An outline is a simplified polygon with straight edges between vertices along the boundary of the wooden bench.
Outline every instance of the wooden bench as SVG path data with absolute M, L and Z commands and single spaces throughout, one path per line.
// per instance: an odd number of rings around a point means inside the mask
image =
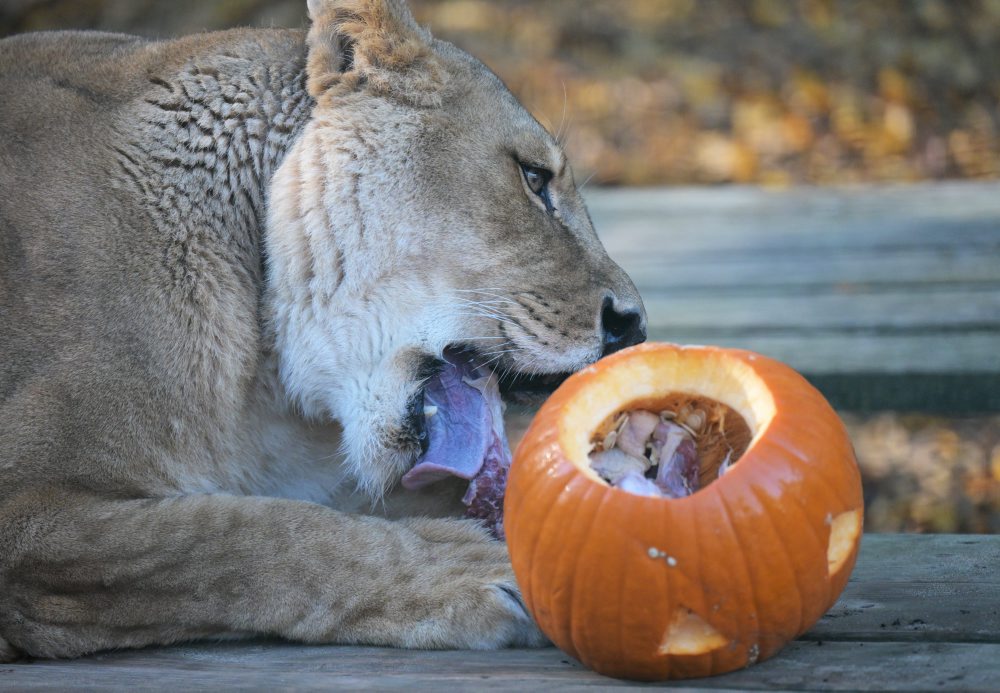
M 632 275 L 644 298 L 649 315 L 651 339 L 745 347 L 781 359 L 804 373 L 838 408 L 856 410 L 916 410 L 945 412 L 1000 411 L 1000 188 L 996 183 L 963 183 L 849 189 L 805 188 L 771 192 L 748 188 L 594 191 L 589 198 L 592 215 L 610 253 Z
M 750 668 L 719 677 L 687 681 L 677 685 L 718 690 L 774 689 L 881 690 L 997 690 L 1000 676 L 1000 536 L 926 535 L 865 535 L 855 571 L 841 599 L 813 629 L 771 659 Z M 448 651 L 409 651 L 380 648 L 320 646 L 255 641 L 215 644 L 199 644 L 103 654 L 80 660 L 0 665 L 0 690 L 95 688 L 132 690 L 151 687 L 175 690 L 276 689 L 465 690 L 548 690 L 622 685 L 619 681 L 594 674 L 555 648 L 490 652 Z
M 739 188 L 595 191 L 589 195 L 594 220 L 610 252 L 632 274 L 647 304 L 651 339 L 739 346 L 769 354 L 800 369 L 840 408 L 971 412 L 1000 411 L 1000 189 L 994 184 L 964 183 L 876 189 L 813 189 L 772 192 Z M 715 689 L 1000 689 L 1000 536 L 865 535 L 857 568 L 842 599 L 813 629 L 769 661 L 723 677 L 683 682 L 682 686 Z M 556 649 L 491 652 L 420 652 L 358 647 L 313 647 L 256 641 L 247 643 L 203 644 L 104 654 L 76 661 L 0 665 L 0 690 L 40 688 L 300 689 L 317 688 L 529 690 L 623 685 L 590 672 Z

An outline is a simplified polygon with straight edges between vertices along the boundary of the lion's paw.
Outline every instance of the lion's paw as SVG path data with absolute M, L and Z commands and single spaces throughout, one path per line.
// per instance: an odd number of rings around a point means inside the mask
M 412 520 L 406 523 L 423 541 L 421 550 L 413 556 L 420 561 L 405 593 L 400 595 L 402 611 L 413 615 L 414 621 L 408 630 L 406 645 L 412 647 L 487 649 L 510 647 L 537 647 L 549 644 L 528 613 L 514 577 L 505 545 L 489 538 L 488 534 L 475 522 L 451 520 Z

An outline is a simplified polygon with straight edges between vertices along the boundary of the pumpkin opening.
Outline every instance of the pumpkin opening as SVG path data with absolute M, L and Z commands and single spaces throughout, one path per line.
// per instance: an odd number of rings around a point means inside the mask
M 752 437 L 749 426 L 743 417 L 726 404 L 703 396 L 675 392 L 662 397 L 635 401 L 605 418 L 591 436 L 590 466 L 606 482 L 618 488 L 642 495 L 677 498 L 691 495 L 726 473 L 746 451 Z
M 679 413 L 687 406 L 705 413 L 704 426 L 710 429 L 694 445 L 705 466 L 704 479 L 694 486 L 703 488 L 714 479 L 731 447 L 730 465 L 751 451 L 755 442 L 763 436 L 776 415 L 774 398 L 768 385 L 757 373 L 751 363 L 757 356 L 746 352 L 731 352 L 693 347 L 679 347 L 668 350 L 640 351 L 631 358 L 619 360 L 613 368 L 596 368 L 586 371 L 587 378 L 569 402 L 565 403 L 557 418 L 559 443 L 567 458 L 588 478 L 603 485 L 608 484 L 591 466 L 589 457 L 599 431 L 622 412 L 643 409 L 656 413 L 667 410 Z M 724 421 L 721 435 L 709 422 L 713 421 Z M 699 458 L 699 474 L 703 463 Z

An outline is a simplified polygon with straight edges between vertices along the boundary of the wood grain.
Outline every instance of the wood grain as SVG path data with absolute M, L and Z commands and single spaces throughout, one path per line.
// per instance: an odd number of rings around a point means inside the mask
M 991 411 L 1000 408 L 1000 200 L 995 184 L 953 183 L 892 187 L 800 189 L 773 191 L 751 188 L 600 190 L 587 195 L 592 215 L 608 251 L 632 276 L 646 303 L 651 340 L 746 347 L 785 361 L 810 378 L 840 409 L 900 409 L 951 412 Z
M 866 534 L 863 539 L 863 553 L 840 600 L 804 638 L 811 640 L 838 640 L 928 642 L 1000 642 L 1000 537 L 971 535 L 895 535 Z
M 841 600 L 810 632 L 764 663 L 720 677 L 682 682 L 677 688 L 721 690 L 994 690 L 1000 678 L 1000 587 L 1000 536 L 934 535 L 865 535 L 857 567 Z M 434 690 L 562 690 L 636 685 L 595 675 L 555 648 L 490 652 L 453 651 L 431 652 L 356 647 L 304 646 L 280 642 L 255 641 L 196 644 L 101 654 L 81 660 L 0 665 L 0 690 L 132 690 L 139 688 L 202 690 L 225 688 L 307 690 L 315 689 Z

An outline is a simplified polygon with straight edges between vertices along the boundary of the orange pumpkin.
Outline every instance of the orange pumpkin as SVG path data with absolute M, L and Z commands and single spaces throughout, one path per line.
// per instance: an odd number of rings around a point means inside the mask
M 784 644 L 809 629 L 832 605 L 845 586 L 855 561 L 862 528 L 863 505 L 860 478 L 853 450 L 842 423 L 824 398 L 799 373 L 776 361 L 747 351 L 650 343 L 623 350 L 572 376 L 544 403 L 516 450 L 506 493 L 505 529 L 514 571 L 528 607 L 541 628 L 555 644 L 593 670 L 611 676 L 649 680 L 715 675 L 750 665 L 775 654 Z M 592 470 L 587 460 L 594 432 L 616 412 L 678 399 L 728 406 L 745 423 L 745 451 L 726 473 L 685 498 L 646 498 L 612 487 Z

